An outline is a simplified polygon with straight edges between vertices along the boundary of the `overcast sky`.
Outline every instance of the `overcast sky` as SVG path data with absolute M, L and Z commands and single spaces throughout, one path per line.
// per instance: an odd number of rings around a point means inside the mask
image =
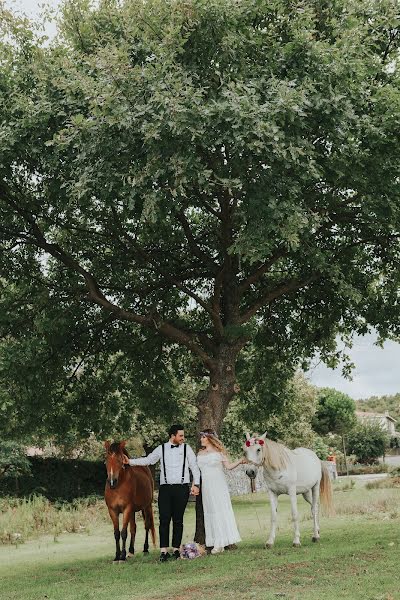
M 333 387 L 346 393 L 356 399 L 368 397 L 372 395 L 390 395 L 400 392 L 400 344 L 393 342 L 386 342 L 383 349 L 374 345 L 375 336 L 371 334 L 367 336 L 355 338 L 353 348 L 348 352 L 352 361 L 355 365 L 351 382 L 342 377 L 340 368 L 333 371 L 321 364 L 314 367 L 307 375 L 311 382 L 319 386 Z M 40 6 L 44 3 L 34 0 L 6 0 L 7 6 L 22 8 L 29 16 L 37 16 L 40 12 Z M 60 4 L 62 0 L 51 0 L 45 3 L 55 8 Z M 48 34 L 52 34 L 55 30 L 51 25 L 48 29 Z
M 354 338 L 353 348 L 347 351 L 355 367 L 352 373 L 352 381 L 346 380 L 341 374 L 341 369 L 330 370 L 325 365 L 320 364 L 306 374 L 308 379 L 317 386 L 324 387 L 333 387 L 348 394 L 355 399 L 366 398 L 373 395 L 379 396 L 386 395 L 392 395 L 400 392 L 400 343 L 389 341 L 385 343 L 383 349 L 373 344 L 376 340 L 376 335 L 370 334 L 362 337 L 358 336 Z

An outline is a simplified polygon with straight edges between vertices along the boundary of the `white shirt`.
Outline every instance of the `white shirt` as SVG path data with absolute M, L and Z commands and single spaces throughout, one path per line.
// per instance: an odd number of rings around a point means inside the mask
M 160 445 L 146 457 L 135 459 L 129 459 L 130 466 L 146 466 L 154 464 L 161 460 L 160 485 L 166 484 L 178 484 L 182 483 L 182 474 L 184 455 L 184 443 L 172 449 L 170 441 L 164 444 L 165 456 L 165 465 L 167 481 L 165 481 L 163 461 L 162 460 L 162 445 Z M 189 467 L 193 477 L 193 483 L 199 486 L 200 480 L 200 472 L 197 463 L 196 457 L 191 447 L 186 444 L 186 458 L 183 483 L 190 483 Z

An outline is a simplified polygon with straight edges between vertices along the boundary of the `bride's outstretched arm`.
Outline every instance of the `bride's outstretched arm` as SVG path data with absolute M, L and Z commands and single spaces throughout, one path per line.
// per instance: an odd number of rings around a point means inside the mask
M 243 457 L 232 463 L 229 462 L 227 457 L 225 455 L 222 460 L 222 462 L 225 468 L 229 470 L 235 469 L 235 468 L 241 464 L 243 464 L 247 463 L 247 459 Z

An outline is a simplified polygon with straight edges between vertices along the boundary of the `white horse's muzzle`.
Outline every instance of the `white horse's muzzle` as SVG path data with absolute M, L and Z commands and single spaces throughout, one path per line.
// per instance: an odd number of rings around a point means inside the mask
M 255 479 L 257 475 L 258 466 L 256 465 L 249 465 L 246 469 L 245 471 L 247 476 L 251 479 Z

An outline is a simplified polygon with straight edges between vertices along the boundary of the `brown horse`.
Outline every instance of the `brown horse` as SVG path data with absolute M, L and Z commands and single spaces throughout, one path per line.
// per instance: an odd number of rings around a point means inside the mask
M 126 549 L 127 529 L 130 522 L 131 540 L 129 548 L 129 555 L 133 555 L 136 530 L 135 512 L 141 511 L 144 521 L 146 533 L 143 553 L 148 553 L 149 545 L 148 541 L 149 531 L 151 532 L 152 540 L 155 546 L 156 538 L 152 503 L 154 487 L 152 476 L 149 467 L 133 467 L 123 464 L 123 455 L 128 456 L 125 446 L 125 442 L 111 443 L 105 441 L 107 477 L 105 489 L 105 501 L 114 526 L 114 534 L 116 545 L 116 553 L 114 562 L 125 561 L 127 556 Z M 122 512 L 122 530 L 119 529 L 119 516 Z M 120 538 L 122 538 L 122 552 L 120 546 Z

